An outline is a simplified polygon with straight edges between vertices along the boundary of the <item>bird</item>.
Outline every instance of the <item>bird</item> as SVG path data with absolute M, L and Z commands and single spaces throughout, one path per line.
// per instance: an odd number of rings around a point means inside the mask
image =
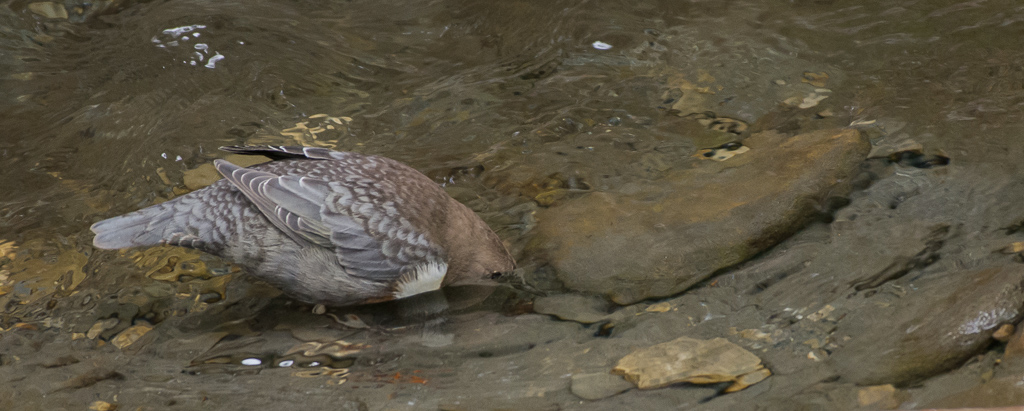
M 280 289 L 286 295 L 301 302 L 331 306 L 351 306 L 395 300 L 440 289 L 445 286 L 490 284 L 515 269 L 515 261 L 496 233 L 470 209 L 449 196 L 440 185 L 408 165 L 385 157 L 308 146 L 221 146 L 228 153 L 267 156 L 271 161 L 244 168 L 218 158 L 213 164 L 223 178 L 209 186 L 159 204 L 92 224 L 96 249 L 122 249 L 166 244 L 199 250 L 234 262 L 246 273 Z

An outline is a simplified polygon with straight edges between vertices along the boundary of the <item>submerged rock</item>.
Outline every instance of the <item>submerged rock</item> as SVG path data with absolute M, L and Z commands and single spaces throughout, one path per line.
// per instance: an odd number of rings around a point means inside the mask
M 564 320 L 574 321 L 585 324 L 589 324 L 601 321 L 609 317 L 607 301 L 598 297 L 573 294 L 558 294 L 550 296 L 539 297 L 534 302 L 534 311 L 538 313 L 552 315 Z
M 896 409 L 910 396 L 904 391 L 898 390 L 890 384 L 865 387 L 858 390 L 857 395 L 858 405 L 862 407 L 869 407 L 873 409 Z
M 979 409 L 983 407 L 1011 407 L 1004 410 L 1019 409 L 1020 404 L 1024 404 L 1024 388 L 1020 383 L 1019 376 L 995 378 L 960 392 L 954 393 L 944 398 L 924 405 L 928 407 L 943 408 L 959 408 L 964 409 L 972 407 Z
M 791 137 L 775 132 L 762 132 L 743 141 L 750 151 L 721 162 L 699 162 L 691 168 L 666 171 L 664 178 L 638 184 L 620 192 L 594 192 L 538 212 L 538 225 L 531 245 L 547 257 L 562 282 L 571 289 L 606 295 L 618 304 L 629 304 L 643 299 L 673 295 L 708 277 L 717 270 L 737 264 L 788 237 L 820 212 L 821 204 L 831 198 L 845 196 L 850 190 L 848 181 L 871 148 L 857 130 L 816 131 Z
M 684 382 L 699 384 L 707 384 L 725 382 L 735 382 L 725 392 L 731 392 L 740 390 L 761 381 L 772 374 L 762 364 L 757 356 L 723 338 L 717 338 L 710 340 L 700 340 L 687 337 L 681 337 L 672 341 L 637 350 L 621 359 L 612 372 L 621 375 L 641 389 L 661 388 L 672 384 Z
M 153 327 L 145 324 L 138 324 L 130 327 L 123 331 L 114 338 L 112 339 L 111 343 L 120 349 L 123 349 L 134 343 L 153 329 Z
M 572 393 L 581 398 L 587 400 L 595 400 L 605 398 L 620 393 L 634 387 L 633 385 L 619 376 L 606 373 L 591 373 L 587 374 L 577 374 L 572 376 L 570 389 Z
M 892 302 L 878 301 L 870 302 L 862 309 L 851 312 L 839 325 L 836 334 L 851 339 L 832 354 L 830 360 L 844 380 L 864 385 L 887 384 L 904 385 L 955 367 L 992 343 L 992 335 L 1002 324 L 1015 322 L 1021 318 L 1024 304 L 1024 271 L 1017 267 L 1002 267 L 946 274 L 943 278 L 928 282 L 920 281 L 915 290 Z
M 31 12 L 49 19 L 68 19 L 68 14 L 64 6 L 55 2 L 35 2 L 33 3 L 29 3 L 27 7 Z

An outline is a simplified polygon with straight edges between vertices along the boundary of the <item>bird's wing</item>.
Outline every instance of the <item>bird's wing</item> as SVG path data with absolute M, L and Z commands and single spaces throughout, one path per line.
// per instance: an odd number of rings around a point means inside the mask
M 277 174 L 250 168 L 242 168 L 223 160 L 216 160 L 214 164 L 218 171 L 247 197 L 274 226 L 299 243 L 334 249 L 341 265 L 353 275 L 380 281 L 391 281 L 399 278 L 411 268 L 432 260 L 428 248 L 409 247 L 409 240 L 417 240 L 414 229 L 410 234 L 408 227 L 403 227 L 395 209 L 384 204 L 377 204 L 364 192 L 366 188 L 351 185 L 359 182 L 330 182 L 314 178 Z M 393 218 L 395 223 L 391 229 L 382 230 L 381 220 Z

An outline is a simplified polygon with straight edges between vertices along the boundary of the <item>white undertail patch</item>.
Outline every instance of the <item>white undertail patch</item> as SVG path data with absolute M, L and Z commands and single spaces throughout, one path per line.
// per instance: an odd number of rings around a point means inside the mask
M 404 298 L 423 293 L 438 290 L 441 286 L 448 267 L 446 263 L 442 262 L 429 262 L 417 266 L 415 269 L 399 278 L 394 295 L 396 299 Z

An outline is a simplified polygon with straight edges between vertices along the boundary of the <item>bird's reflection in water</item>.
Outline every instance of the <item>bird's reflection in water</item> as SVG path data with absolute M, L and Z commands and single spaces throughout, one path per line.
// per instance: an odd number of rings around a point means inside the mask
M 503 301 L 490 301 L 488 297 L 499 297 L 491 300 L 506 300 L 510 292 L 514 295 L 514 289 L 496 293 L 498 289 L 509 288 L 497 285 L 474 285 L 447 287 L 442 289 L 388 302 L 363 306 L 329 310 L 325 314 L 331 316 L 338 323 L 349 328 L 369 328 L 385 334 L 402 334 L 415 340 L 418 344 L 428 347 L 444 347 L 452 344 L 455 336 L 454 330 L 458 315 L 476 311 L 494 311 L 496 306 L 500 307 Z

